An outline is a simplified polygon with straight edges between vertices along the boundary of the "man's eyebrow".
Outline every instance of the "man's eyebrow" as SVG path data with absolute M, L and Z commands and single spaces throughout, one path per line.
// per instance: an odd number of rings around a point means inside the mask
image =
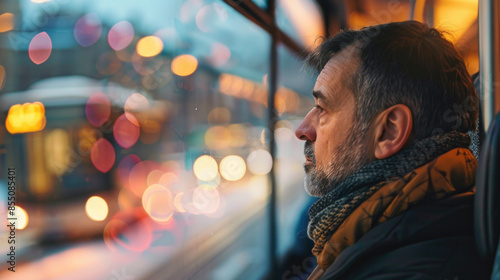
M 320 91 L 314 91 L 313 89 L 312 94 L 313 95 L 315 99 L 319 99 L 326 100 L 326 98 L 324 94 Z
M 318 89 L 317 91 L 313 90 L 312 93 L 315 99 L 320 100 L 326 107 L 330 107 L 333 106 L 332 100 L 330 99 L 320 91 Z

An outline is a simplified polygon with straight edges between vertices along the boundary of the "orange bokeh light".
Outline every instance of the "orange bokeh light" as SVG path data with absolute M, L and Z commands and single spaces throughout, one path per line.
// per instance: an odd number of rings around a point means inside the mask
M 138 197 L 142 197 L 143 192 L 147 189 L 148 185 L 147 184 L 147 178 L 151 171 L 159 169 L 159 165 L 155 162 L 151 161 L 143 161 L 136 164 L 131 170 L 129 174 L 129 184 L 130 190 L 134 195 Z
M 9 31 L 13 29 L 14 25 L 14 15 L 11 13 L 4 13 L 0 15 L 0 33 Z
M 164 46 L 162 40 L 159 38 L 155 36 L 148 36 L 139 40 L 136 47 L 137 51 L 138 54 L 143 57 L 152 57 L 157 55 L 162 51 Z
M 45 115 L 45 110 L 44 105 L 40 102 L 36 102 L 32 103 L 26 103 L 22 105 L 18 104 L 12 106 L 9 110 L 8 115 L 6 121 L 6 128 L 8 132 L 12 134 L 21 133 L 33 132 L 42 130 L 45 126 L 46 122 Z
M 185 213 L 187 211 L 184 208 L 182 204 L 182 198 L 184 195 L 184 193 L 182 192 L 178 193 L 177 193 L 174 198 L 174 207 L 176 211 L 181 213 Z
M 196 58 L 192 55 L 184 54 L 185 55 L 180 55 L 174 58 L 171 65 L 171 69 L 173 73 L 179 76 L 188 76 L 194 73 L 196 70 L 198 66 L 198 62 Z
M 142 204 L 145 210 L 152 219 L 159 222 L 165 222 L 171 219 L 174 212 L 174 199 L 172 193 L 165 187 L 159 184 L 153 184 L 146 189 L 142 197 Z

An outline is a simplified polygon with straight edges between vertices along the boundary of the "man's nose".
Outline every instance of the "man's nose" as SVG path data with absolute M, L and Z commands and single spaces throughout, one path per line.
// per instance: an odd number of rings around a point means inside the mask
M 302 121 L 297 128 L 295 132 L 296 137 L 301 140 L 307 141 L 314 142 L 316 138 L 316 132 L 314 126 L 310 123 L 309 116 L 306 116 Z

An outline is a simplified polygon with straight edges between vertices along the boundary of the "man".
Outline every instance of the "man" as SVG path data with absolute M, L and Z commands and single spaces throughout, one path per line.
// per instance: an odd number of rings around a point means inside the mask
M 320 73 L 313 90 L 315 105 L 297 128 L 296 136 L 305 142 L 305 187 L 308 194 L 320 197 L 309 209 L 310 220 L 308 234 L 315 244 L 313 250 L 319 265 L 308 279 L 489 279 L 490 266 L 480 259 L 476 250 L 473 235 L 473 198 L 477 161 L 469 149 L 470 139 L 466 132 L 475 130 L 478 116 L 477 95 L 463 60 L 457 50 L 438 31 L 418 22 L 410 21 L 375 26 L 356 31 L 345 31 L 322 43 L 307 59 Z

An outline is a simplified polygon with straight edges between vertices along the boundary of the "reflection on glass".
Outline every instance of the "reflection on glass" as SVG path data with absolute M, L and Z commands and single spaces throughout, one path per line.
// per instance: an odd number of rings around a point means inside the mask
M 76 1 L 21 2 L 3 6 L 6 14 L 0 15 L 0 29 L 5 50 L 0 68 L 0 87 L 6 94 L 0 95 L 5 125 L 0 135 L 6 148 L 5 164 L 19 169 L 20 203 L 30 216 L 30 223 L 23 231 L 33 237 L 29 244 L 46 253 L 44 240 L 54 240 L 58 251 L 51 255 L 43 254 L 33 261 L 22 261 L 23 268 L 15 275 L 20 279 L 49 278 L 72 279 L 84 274 L 93 279 L 114 278 L 113 268 L 124 267 L 139 280 L 154 272 L 166 279 L 194 279 L 190 273 L 197 270 L 204 276 L 221 279 L 215 269 L 209 271 L 205 261 L 187 261 L 188 265 L 177 265 L 177 257 L 217 259 L 213 267 L 222 267 L 235 256 L 241 255 L 254 261 L 245 263 L 252 275 L 242 275 L 246 279 L 261 279 L 269 268 L 266 240 L 268 182 L 247 171 L 247 159 L 252 151 L 267 148 L 258 138 L 266 125 L 268 86 L 262 79 L 269 71 L 269 34 L 221 1 L 204 0 L 142 1 Z M 284 114 L 293 113 L 295 88 L 287 87 L 279 96 L 279 110 Z M 36 268 L 36 263 L 68 263 L 64 270 L 50 265 L 43 272 Z M 97 256 L 78 263 L 78 253 Z M 265 169 L 254 173 L 265 173 L 270 162 L 256 163 Z M 43 124 L 28 130 L 29 124 Z M 233 246 L 234 241 L 241 242 L 241 246 Z

